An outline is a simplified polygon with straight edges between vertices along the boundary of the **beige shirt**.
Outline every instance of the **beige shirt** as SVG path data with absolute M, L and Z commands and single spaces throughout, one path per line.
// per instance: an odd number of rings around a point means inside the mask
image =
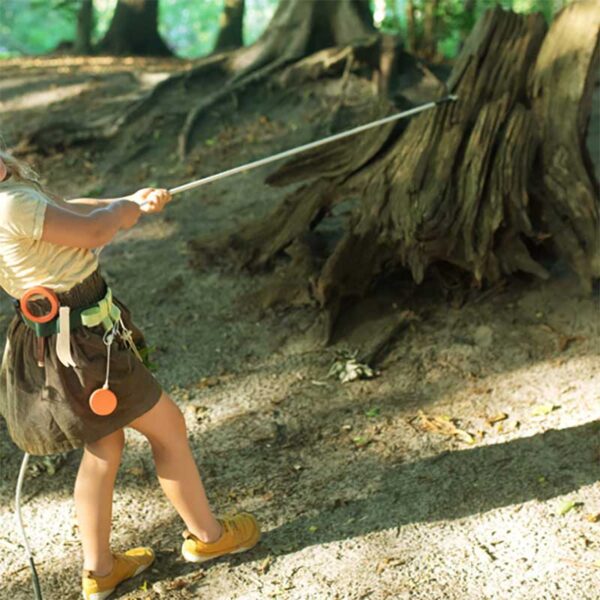
M 0 286 L 13 297 L 20 298 L 26 290 L 36 286 L 42 286 L 61 292 L 68 290 L 94 272 L 98 265 L 97 256 L 90 250 L 57 245 L 41 240 L 46 208 L 53 201 L 40 191 L 25 182 L 0 182 Z

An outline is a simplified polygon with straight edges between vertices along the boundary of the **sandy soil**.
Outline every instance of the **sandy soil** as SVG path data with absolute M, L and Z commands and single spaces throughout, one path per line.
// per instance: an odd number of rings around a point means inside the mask
M 108 281 L 132 309 L 155 352 L 156 376 L 181 407 L 212 503 L 221 514 L 241 509 L 255 511 L 266 533 L 256 550 L 198 568 L 183 562 L 179 554 L 182 525 L 156 484 L 149 448 L 137 434 L 127 432 L 127 447 L 115 494 L 114 548 L 150 543 L 158 554 L 154 567 L 114 595 L 124 599 L 287 599 L 536 600 L 593 600 L 600 597 L 600 381 L 598 295 L 584 295 L 567 269 L 556 263 L 549 283 L 519 279 L 456 308 L 431 284 L 398 296 L 399 309 L 411 308 L 420 317 L 403 334 L 380 365 L 377 378 L 343 384 L 327 375 L 337 348 L 312 348 L 304 334 L 315 316 L 310 310 L 260 312 L 243 300 L 267 281 L 269 274 L 249 275 L 215 269 L 192 269 L 187 242 L 262 213 L 282 198 L 282 191 L 264 187 L 264 172 L 255 172 L 176 199 L 161 216 L 148 219 L 104 251 L 101 262 Z M 47 109 L 63 114 L 115 101 L 127 103 L 149 84 L 140 71 L 167 72 L 182 64 L 111 62 L 93 76 L 90 65 L 45 61 L 11 61 L 2 82 L 1 127 L 10 144 Z M 35 459 L 24 489 L 24 516 L 47 600 L 79 598 L 79 548 L 71 492 L 80 455 L 79 451 L 51 460 Z M 111 147 L 75 148 L 37 158 L 39 166 L 68 197 L 97 190 L 117 194 L 154 179 L 168 185 L 190 179 L 189 165 L 179 165 L 164 140 L 156 139 L 153 153 L 110 172 Z M 308 100 L 302 107 L 283 106 L 273 111 L 270 128 L 258 127 L 256 114 L 211 125 L 227 133 L 227 143 L 206 144 L 193 160 L 199 176 L 314 136 L 317 110 Z M 12 499 L 21 456 L 0 425 L 0 598 L 31 599 L 29 573 L 13 516 Z M 55 89 L 65 92 L 50 108 L 39 103 Z M 4 302 L 0 325 L 5 328 L 13 313 Z M 67 85 L 93 85 L 70 98 Z

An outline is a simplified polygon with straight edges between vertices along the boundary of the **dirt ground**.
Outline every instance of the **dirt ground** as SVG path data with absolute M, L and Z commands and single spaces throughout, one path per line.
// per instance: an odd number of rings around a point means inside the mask
M 600 381 L 598 292 L 587 296 L 564 265 L 551 265 L 553 277 L 547 283 L 521 278 L 455 305 L 430 282 L 417 289 L 407 283 L 397 291 L 398 310 L 412 309 L 418 317 L 399 337 L 372 379 L 343 383 L 327 375 L 339 349 L 310 345 L 306 333 L 315 316 L 313 310 L 260 311 L 245 300 L 273 275 L 234 273 L 224 267 L 192 268 L 188 242 L 264 213 L 283 197 L 283 190 L 267 188 L 262 169 L 179 197 L 159 216 L 148 218 L 101 253 L 102 268 L 111 286 L 130 307 L 154 350 L 157 377 L 183 410 L 211 501 L 221 515 L 241 509 L 255 512 L 264 527 L 264 538 L 254 551 L 199 567 L 184 563 L 179 554 L 182 525 L 157 486 L 149 449 L 142 438 L 128 430 L 126 452 L 114 496 L 114 548 L 150 543 L 158 554 L 154 567 L 114 594 L 122 599 L 285 600 L 345 599 L 476 600 L 594 600 L 600 598 Z M 179 163 L 164 127 L 148 141 L 148 150 L 125 159 L 109 144 L 74 146 L 34 157 L 47 182 L 67 196 L 121 194 L 149 184 L 172 185 L 277 151 L 321 134 L 329 105 L 306 96 L 301 104 L 292 96 L 265 116 L 249 110 L 241 117 L 216 117 L 203 132 L 205 140 L 188 164 Z M 166 74 L 188 66 L 181 62 L 95 60 L 87 63 L 60 59 L 6 61 L 0 86 L 0 129 L 9 145 L 50 117 L 55 123 L 75 114 L 81 120 L 115 114 Z M 24 487 L 24 516 L 47 600 L 70 600 L 79 597 L 80 554 L 71 495 L 80 451 L 49 460 L 35 459 Z M 31 599 L 30 577 L 13 514 L 13 497 L 21 456 L 1 424 L 0 435 L 0 598 Z M 600 111 L 597 101 L 589 140 L 598 165 Z M 13 314 L 6 301 L 0 316 L 3 330 Z

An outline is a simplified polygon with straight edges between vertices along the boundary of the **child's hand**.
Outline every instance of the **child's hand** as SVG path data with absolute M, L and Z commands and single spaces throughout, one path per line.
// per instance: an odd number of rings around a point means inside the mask
M 139 204 L 142 212 L 146 214 L 152 214 L 160 212 L 171 199 L 171 195 L 167 189 L 153 188 L 143 188 L 130 196 L 129 199 Z

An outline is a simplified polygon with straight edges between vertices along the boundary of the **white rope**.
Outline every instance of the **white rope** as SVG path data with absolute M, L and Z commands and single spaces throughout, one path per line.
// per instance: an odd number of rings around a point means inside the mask
M 170 194 L 174 195 L 244 172 L 284 159 L 288 158 L 323 145 L 346 138 L 376 127 L 402 119 L 433 108 L 443 103 L 455 101 L 459 98 L 455 95 L 448 95 L 442 99 L 424 104 L 406 111 L 389 116 L 312 142 L 239 166 L 169 189 Z
M 20 531 L 24 547 L 28 558 L 32 558 L 32 553 L 25 530 L 21 512 L 21 494 L 30 454 L 25 453 L 22 461 L 17 483 L 15 501 L 17 524 Z
M 21 512 L 21 497 L 23 484 L 26 474 L 28 463 L 30 457 L 29 453 L 25 453 L 21 465 L 17 482 L 15 498 L 15 509 L 18 528 L 20 531 L 24 548 L 26 552 L 32 576 L 32 581 L 35 600 L 43 600 L 41 588 L 39 579 L 35 565 L 33 554 L 27 537 Z

